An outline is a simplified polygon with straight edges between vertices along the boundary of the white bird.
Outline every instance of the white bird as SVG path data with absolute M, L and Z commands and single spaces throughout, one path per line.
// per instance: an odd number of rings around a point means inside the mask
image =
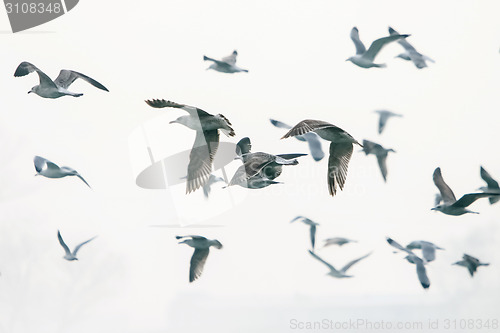
M 220 60 L 218 60 L 204 56 L 203 59 L 205 61 L 210 61 L 214 62 L 206 69 L 212 69 L 219 72 L 228 73 L 233 74 L 231 73 L 244 72 L 248 72 L 248 70 L 240 68 L 241 67 L 236 66 L 236 59 L 238 54 L 235 49 L 232 54 L 223 58 Z
M 327 176 L 328 180 L 328 187 L 330 195 L 335 196 L 338 185 L 342 191 L 346 180 L 348 166 L 353 150 L 353 144 L 356 144 L 362 147 L 363 146 L 348 133 L 342 129 L 334 125 L 324 121 L 307 119 L 300 122 L 282 137 L 282 139 L 299 135 L 303 135 L 310 132 L 314 132 L 325 140 L 330 141 L 330 152 L 328 164 L 328 172 Z
M 482 179 L 487 183 L 487 187 L 480 187 L 479 190 L 490 193 L 499 193 L 500 195 L 500 188 L 498 182 L 492 178 L 490 174 L 481 166 L 480 169 L 480 174 Z M 494 204 L 500 200 L 500 196 L 496 196 L 494 197 L 489 197 L 489 200 L 490 204 Z
M 389 152 L 396 152 L 392 148 L 388 149 L 385 148 L 379 144 L 367 140 L 363 140 L 363 152 L 365 152 L 365 155 L 374 154 L 377 158 L 378 164 L 385 182 L 387 181 L 387 165 L 386 161 Z
M 479 259 L 476 258 L 466 254 L 463 255 L 463 260 L 456 262 L 451 265 L 457 265 L 462 266 L 467 268 L 471 276 L 472 278 L 477 270 L 477 267 L 482 266 L 489 266 L 489 263 L 481 263 Z
M 208 198 L 210 194 L 212 185 L 218 182 L 224 182 L 224 179 L 215 175 L 211 174 L 209 177 L 209 179 L 206 184 L 202 185 L 204 186 L 202 187 L 205 198 Z
M 408 61 L 412 61 L 418 69 L 421 69 L 427 67 L 426 61 L 435 62 L 432 59 L 416 51 L 416 49 L 405 39 L 401 39 L 397 41 L 405 50 L 405 52 L 398 55 L 397 57 L 401 58 Z M 389 31 L 390 35 L 401 35 L 396 31 L 389 26 Z
M 71 261 L 78 260 L 77 256 L 76 258 L 77 253 L 81 247 L 96 238 L 98 236 L 95 236 L 92 238 L 82 243 L 81 243 L 74 248 L 73 252 L 71 252 L 61 236 L 59 229 L 58 232 L 58 239 L 60 244 L 63 248 L 65 252 L 65 254 L 63 258 L 69 261 Z
M 355 264 L 372 254 L 370 253 L 369 253 L 363 256 L 348 263 L 343 267 L 339 270 L 335 269 L 332 265 L 321 258 L 312 251 L 310 249 L 309 252 L 313 257 L 327 266 L 330 270 L 331 271 L 326 274 L 328 275 L 337 278 L 349 278 L 353 277 L 352 275 L 348 275 L 346 274 L 347 270 Z
M 298 216 L 289 222 L 292 223 L 298 220 L 299 220 L 310 227 L 310 237 L 311 245 L 313 252 L 315 249 L 316 229 L 316 228 L 319 224 L 313 221 L 308 218 L 302 216 Z
M 82 93 L 74 93 L 67 90 L 74 81 L 79 78 L 89 83 L 95 87 L 105 91 L 109 91 L 107 88 L 95 80 L 83 74 L 70 70 L 61 70 L 57 78 L 53 81 L 43 72 L 31 63 L 27 62 L 22 62 L 17 68 L 14 74 L 15 77 L 19 77 L 27 75 L 33 72 L 37 73 L 39 77 L 39 85 L 34 86 L 28 93 L 34 93 L 44 98 L 51 98 L 53 99 L 68 95 L 75 97 L 79 97 L 83 95 Z
M 316 162 L 322 160 L 325 154 L 322 149 L 322 145 L 319 138 L 317 134 L 313 132 L 310 132 L 303 135 L 295 136 L 296 139 L 300 141 L 304 141 L 308 143 L 311 155 Z M 292 128 L 292 126 L 277 120 L 271 119 L 270 118 L 270 122 L 276 127 L 281 128 L 288 129 L 288 130 Z
M 185 239 L 178 244 L 186 244 L 191 247 L 195 249 L 190 261 L 190 265 L 189 282 L 192 282 L 200 277 L 202 273 L 205 263 L 209 254 L 209 250 L 211 246 L 213 246 L 218 249 L 222 249 L 222 244 L 217 240 L 211 240 L 201 236 L 190 235 L 188 236 L 176 236 L 176 239 Z
M 421 284 L 424 289 L 428 289 L 430 286 L 430 281 L 427 275 L 424 260 L 423 260 L 415 254 L 409 249 L 405 248 L 391 238 L 387 237 L 386 239 L 389 244 L 399 250 L 407 253 L 406 259 L 411 263 L 416 264 L 416 270 L 418 278 Z
M 406 247 L 408 250 L 418 249 L 422 250 L 422 254 L 423 258 L 426 262 L 430 262 L 436 259 L 436 249 L 440 250 L 444 250 L 444 249 L 430 242 L 429 242 L 421 240 L 418 241 L 414 241 L 408 244 Z
M 168 107 L 181 109 L 189 113 L 189 115 L 180 117 L 169 123 L 178 123 L 196 131 L 196 136 L 194 144 L 190 154 L 190 160 L 188 165 L 186 193 L 193 192 L 207 183 L 212 171 L 212 164 L 219 145 L 219 130 L 223 132 L 226 136 L 234 136 L 235 134 L 228 119 L 221 114 L 215 115 L 210 114 L 198 108 L 165 100 L 154 99 L 144 101 L 150 106 L 154 108 L 163 108 Z
M 386 125 L 388 119 L 392 117 L 402 117 L 402 115 L 386 110 L 375 110 L 374 112 L 379 114 L 379 119 L 378 132 L 380 135 L 383 131 Z
M 332 237 L 334 238 L 329 238 L 324 240 L 325 243 L 324 246 L 325 247 L 333 245 L 338 245 L 339 247 L 352 242 L 356 242 L 358 241 L 348 239 L 343 237 Z
M 41 175 L 48 178 L 62 178 L 68 176 L 76 176 L 79 178 L 90 188 L 90 186 L 82 176 L 75 170 L 69 167 L 64 166 L 60 167 L 54 163 L 44 158 L 39 156 L 34 156 L 34 164 L 37 174 L 34 176 Z
M 374 60 L 383 47 L 392 42 L 405 38 L 409 37 L 411 35 L 392 35 L 380 38 L 374 41 L 367 51 L 364 45 L 361 41 L 359 37 L 359 32 L 357 28 L 353 27 L 351 31 L 351 38 L 355 45 L 356 51 L 356 55 L 348 58 L 346 61 L 350 61 L 356 65 L 363 68 L 380 67 L 386 67 L 386 64 L 378 64 L 374 63 Z
M 434 170 L 433 179 L 436 186 L 439 190 L 443 201 L 443 203 L 431 209 L 434 210 L 439 211 L 445 214 L 457 216 L 462 215 L 466 213 L 470 213 L 479 214 L 479 213 L 471 211 L 465 208 L 467 207 L 477 200 L 481 198 L 491 197 L 495 197 L 500 196 L 500 193 L 472 193 L 464 195 L 457 201 L 453 192 L 449 186 L 445 183 L 441 173 L 441 171 L 439 167 Z

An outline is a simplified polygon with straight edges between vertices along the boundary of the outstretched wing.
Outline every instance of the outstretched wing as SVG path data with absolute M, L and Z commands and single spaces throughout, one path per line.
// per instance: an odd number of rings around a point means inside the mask
M 353 144 L 349 142 L 343 143 L 336 143 L 332 142 L 330 145 L 330 155 L 328 165 L 328 176 L 327 174 L 329 192 L 331 196 L 335 196 L 337 189 L 337 185 L 342 191 L 344 186 L 346 179 L 348 168 L 348 164 L 352 155 L 353 149 Z
M 251 147 L 252 147 L 250 139 L 247 137 L 246 137 L 242 139 L 237 143 L 236 152 L 237 155 L 240 156 L 244 154 L 247 154 L 251 152 Z
M 439 190 L 443 201 L 446 204 L 452 204 L 457 201 L 453 192 L 449 186 L 445 183 L 441 173 L 441 171 L 439 167 L 435 169 L 433 176 L 433 180 L 436 186 Z
M 407 51 L 412 52 L 416 52 L 416 49 L 405 39 L 401 39 L 397 42 Z M 389 32 L 391 36 L 394 35 L 400 35 L 398 32 L 393 29 L 394 28 L 389 27 Z
M 190 267 L 189 282 L 192 282 L 200 277 L 202 273 L 205 263 L 209 254 L 209 250 L 208 248 L 206 249 L 195 249 L 195 250 L 191 258 L 190 265 Z
M 387 167 L 386 162 L 387 158 L 387 154 L 380 154 L 378 155 L 377 156 L 377 160 L 384 180 L 386 183 L 387 173 Z
M 338 127 L 325 121 L 307 119 L 300 122 L 288 131 L 282 138 L 282 139 L 299 135 L 303 135 L 309 132 L 314 131 L 319 129 L 332 128 L 338 128 Z
M 380 38 L 374 41 L 366 52 L 362 57 L 368 60 L 373 61 L 374 59 L 383 47 L 390 43 L 400 39 L 408 37 L 410 35 L 390 35 L 392 36 L 388 36 Z
M 490 197 L 499 197 L 500 195 L 500 194 L 486 193 L 469 193 L 471 194 L 466 194 L 453 204 L 452 206 L 457 207 L 466 207 L 468 206 L 477 200 L 481 198 Z
M 15 77 L 19 77 L 27 75 L 35 71 L 36 71 L 39 77 L 39 84 L 46 87 L 51 87 L 57 89 L 56 85 L 47 75 L 32 64 L 28 62 L 22 62 L 17 68 L 14 74 Z
M 358 262 L 364 259 L 370 255 L 371 255 L 371 252 L 357 259 L 353 260 L 345 265 L 341 270 L 341 272 L 346 273 L 347 270 L 352 266 Z
M 71 252 L 68 247 L 65 243 L 61 235 L 59 229 L 58 232 L 58 239 L 60 244 L 63 248 L 66 254 L 71 255 Z
M 154 108 L 163 108 L 167 107 L 176 108 L 182 109 L 186 111 L 192 116 L 199 116 L 212 115 L 201 109 L 191 106 L 183 104 L 179 104 L 171 101 L 168 101 L 164 99 L 153 99 L 151 100 L 145 100 L 146 103 L 150 106 Z
M 275 127 L 287 129 L 293 128 L 291 126 L 287 124 L 277 120 L 271 119 L 270 118 L 270 121 Z
M 35 156 L 34 158 L 34 162 L 35 168 L 37 172 L 41 172 L 46 165 L 47 169 L 57 170 L 60 168 L 56 164 L 44 158 L 39 156 Z
M 307 251 L 316 259 L 321 262 L 328 267 L 331 271 L 336 272 L 338 272 L 333 266 L 321 258 L 312 251 L 310 250 Z
M 489 189 L 490 188 L 500 189 L 498 182 L 492 178 L 490 174 L 481 166 L 480 169 L 480 174 L 482 179 L 487 183 Z
M 356 50 L 356 54 L 364 54 L 366 51 L 366 49 L 364 45 L 361 41 L 359 37 L 359 29 L 358 31 L 357 27 L 353 27 L 351 31 L 351 32 L 350 36 L 355 46 Z
M 324 155 L 325 155 L 322 149 L 322 145 L 318 135 L 317 134 L 313 132 L 308 132 L 310 133 L 307 133 L 302 136 L 307 141 L 312 156 L 315 161 L 319 161 L 323 159 Z M 295 138 L 299 138 L 301 137 L 297 137 Z
M 55 80 L 54 83 L 62 88 L 67 89 L 75 80 L 79 78 L 89 83 L 95 87 L 105 91 L 109 91 L 105 86 L 93 79 L 85 75 L 75 71 L 67 70 L 61 70 L 58 76 Z
M 73 252 L 73 256 L 76 256 L 77 254 L 77 253 L 82 246 L 88 243 L 97 237 L 97 236 L 94 237 L 76 246 Z
M 412 259 L 416 265 L 416 270 L 418 278 L 421 284 L 424 289 L 428 289 L 430 286 L 430 281 L 427 275 L 423 260 L 419 258 L 415 255 Z
M 194 144 L 190 154 L 190 160 L 188 165 L 186 194 L 194 191 L 205 184 L 208 180 L 212 170 L 212 163 L 218 148 L 219 142 L 219 135 L 218 130 L 213 130 L 209 131 L 197 131 Z

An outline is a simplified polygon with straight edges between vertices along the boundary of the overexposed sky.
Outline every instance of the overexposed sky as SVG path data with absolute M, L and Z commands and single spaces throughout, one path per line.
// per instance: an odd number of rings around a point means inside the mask
M 457 319 L 500 319 L 499 208 L 482 199 L 471 207 L 481 215 L 447 216 L 431 210 L 436 191 L 431 174 L 438 165 L 457 198 L 484 185 L 478 174 L 480 164 L 500 181 L 500 159 L 497 152 L 500 73 L 500 5 L 495 1 L 421 1 L 410 6 L 400 1 L 278 1 L 105 1 L 81 1 L 72 11 L 56 20 L 22 33 L 12 34 L 5 11 L 0 11 L 1 64 L 0 133 L 2 160 L 0 182 L 0 332 L 118 332 L 122 333 L 195 332 L 289 332 L 292 318 L 302 321 L 329 320 L 418 321 Z M 317 164 L 309 156 L 300 158 L 300 165 L 287 167 L 278 180 L 285 183 L 258 190 L 215 187 L 208 203 L 199 192 L 185 197 L 183 183 L 168 190 L 146 190 L 135 186 L 135 176 L 149 163 L 144 131 L 156 160 L 191 148 L 195 132 L 168 122 L 182 115 L 182 111 L 150 109 L 143 100 L 152 98 L 163 98 L 223 114 L 232 122 L 237 137 L 220 139 L 235 143 L 245 135 L 251 138 L 254 150 L 274 153 L 307 152 L 307 146 L 295 139 L 279 140 L 284 132 L 270 125 L 270 116 L 293 125 L 306 118 L 326 120 L 344 129 L 360 141 L 366 138 L 398 151 L 388 157 L 388 183 L 383 182 L 375 158 L 355 151 L 351 160 L 345 190 L 330 198 L 326 183 L 327 158 Z M 396 57 L 403 49 L 397 44 L 387 46 L 376 60 L 387 63 L 386 69 L 362 69 L 345 60 L 356 52 L 348 33 L 356 25 L 365 45 L 386 34 L 389 25 L 399 32 L 413 35 L 407 41 L 437 62 L 422 70 Z M 42 99 L 26 92 L 39 81 L 35 74 L 16 79 L 12 76 L 20 61 L 30 61 L 54 79 L 61 68 L 77 70 L 94 78 L 110 89 L 109 94 L 80 81 L 75 82 L 71 90 L 85 94 L 79 98 Z M 308 254 L 308 230 L 305 225 L 288 223 L 295 215 L 304 215 L 318 222 L 318 243 L 333 235 L 357 239 L 360 243 L 316 251 L 336 267 L 368 252 L 375 253 L 352 268 L 353 279 L 337 280 L 325 275 L 328 270 Z M 383 240 L 388 235 L 403 244 L 423 238 L 445 248 L 427 268 L 432 287 L 424 292 L 413 268 Z M 202 277 L 192 285 L 187 282 L 191 248 L 176 243 L 175 234 L 198 234 L 220 240 L 225 248 L 211 251 Z M 77 169 L 94 189 L 90 190 L 79 180 L 36 178 L 32 160 L 35 154 Z M 202 55 L 220 58 L 235 50 L 239 50 L 238 65 L 250 72 L 231 75 L 208 71 Z M 56 236 L 58 228 L 70 247 L 98 234 L 95 240 L 81 249 L 79 262 L 66 262 Z M 491 263 L 471 279 L 465 268 L 450 266 L 465 252 Z M 383 135 L 378 135 L 376 109 L 388 109 L 405 116 L 389 120 Z M 217 227 L 155 227 L 194 224 Z

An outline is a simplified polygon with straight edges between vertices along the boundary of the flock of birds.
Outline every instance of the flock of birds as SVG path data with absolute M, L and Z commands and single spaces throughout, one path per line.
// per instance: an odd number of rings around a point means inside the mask
M 220 133 L 233 138 L 236 134 L 229 119 L 221 114 L 211 114 L 197 107 L 161 99 L 152 99 L 144 101 L 152 108 L 171 108 L 183 110 L 188 113 L 170 122 L 180 124 L 196 132 L 196 137 L 190 155 L 186 179 L 186 195 L 202 188 L 206 198 L 210 197 L 210 186 L 217 182 L 225 182 L 227 186 L 236 185 L 250 189 L 261 189 L 281 182 L 275 181 L 283 171 L 283 166 L 295 166 L 299 164 L 299 158 L 308 155 L 303 153 L 290 153 L 275 155 L 263 152 L 252 152 L 250 137 L 241 138 L 236 147 L 236 157 L 242 164 L 236 171 L 231 180 L 223 179 L 212 174 L 213 162 L 218 150 Z M 281 139 L 293 137 L 308 144 L 310 154 L 315 161 L 321 161 L 325 156 L 323 141 L 329 142 L 327 184 L 329 194 L 334 197 L 346 184 L 349 163 L 355 146 L 360 146 L 365 154 L 376 156 L 383 179 L 388 180 L 387 157 L 394 150 L 368 140 L 359 141 L 342 128 L 323 120 L 305 119 L 292 126 L 278 120 L 269 119 L 273 126 L 287 131 Z M 433 60 L 417 51 L 407 40 L 410 35 L 400 34 L 389 26 L 389 35 L 375 40 L 367 50 L 361 41 L 358 29 L 353 27 L 350 35 L 357 53 L 346 60 L 362 68 L 387 67 L 374 61 L 386 44 L 396 42 L 405 49 L 397 57 L 411 62 L 420 70 Z M 500 186 L 482 166 L 479 173 L 487 184 L 477 192 L 466 194 L 457 200 L 450 187 L 446 184 L 439 167 L 434 170 L 433 180 L 440 193 L 436 198 L 435 210 L 444 214 L 456 216 L 474 212 L 467 209 L 472 203 L 481 198 L 489 198 L 491 205 L 500 200 Z M 13 76 L 20 77 L 36 72 L 40 82 L 28 92 L 44 98 L 59 98 L 63 96 L 79 97 L 84 95 L 67 90 L 76 79 L 82 79 L 100 90 L 109 91 L 106 87 L 86 75 L 70 70 L 62 70 L 54 81 L 30 62 L 21 62 Z M 429 241 L 412 241 L 405 247 L 388 237 L 387 242 L 399 252 L 404 253 L 407 261 L 415 265 L 418 278 L 424 289 L 429 288 L 430 282 L 426 272 L 426 265 L 436 259 L 436 250 L 444 250 Z M 198 235 L 176 236 L 179 241 L 195 249 L 190 262 L 189 282 L 200 278 L 211 247 L 222 249 L 222 243 Z M 291 222 L 300 221 L 309 226 L 311 246 L 309 252 L 312 257 L 328 267 L 328 275 L 337 278 L 353 277 L 346 273 L 352 266 L 368 257 L 370 253 L 349 262 L 339 270 L 316 254 L 315 250 L 317 223 L 304 216 L 298 216 Z M 35 174 L 49 178 L 62 178 L 68 176 L 76 176 L 90 188 L 86 180 L 73 168 L 62 167 L 40 156 L 34 156 Z M 212 62 L 208 69 L 224 73 L 249 72 L 236 65 L 238 52 L 234 51 L 231 55 L 218 60 L 204 56 L 202 60 Z M 465 253 L 462 260 L 453 263 L 467 268 L 472 277 L 478 267 L 489 265 Z M 58 231 L 58 239 L 65 252 L 64 259 L 71 261 L 78 260 L 77 253 L 82 246 L 92 241 L 95 237 L 80 244 L 71 252 Z M 382 134 L 390 118 L 402 117 L 402 115 L 385 110 L 376 110 L 379 116 L 378 133 Z M 325 239 L 325 246 L 341 246 L 357 242 L 341 236 Z M 420 250 L 422 254 L 418 255 L 413 250 Z

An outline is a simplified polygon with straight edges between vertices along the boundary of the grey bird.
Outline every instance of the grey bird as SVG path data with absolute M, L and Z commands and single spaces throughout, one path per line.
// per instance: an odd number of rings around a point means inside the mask
M 303 135 L 295 136 L 296 139 L 303 142 L 307 142 L 309 146 L 309 149 L 314 160 L 318 161 L 322 160 L 325 154 L 322 149 L 322 145 L 319 138 L 317 134 L 313 132 L 310 132 Z M 270 119 L 270 121 L 275 127 L 279 128 L 288 129 L 288 130 L 293 127 L 278 120 Z
M 401 39 L 397 41 L 405 50 L 405 52 L 400 54 L 396 57 L 409 61 L 412 61 L 417 68 L 420 69 L 427 67 L 426 61 L 435 62 L 432 59 L 416 51 L 416 49 L 405 39 Z M 389 31 L 390 35 L 401 35 L 397 31 L 390 27 L 389 26 Z
M 357 241 L 349 239 L 342 237 L 332 237 L 334 238 L 329 238 L 324 240 L 324 244 L 325 243 L 323 247 L 325 247 L 333 245 L 342 246 L 349 243 L 356 242 L 358 242 Z
M 178 244 L 185 244 L 195 249 L 190 261 L 189 282 L 193 282 L 201 276 L 202 272 L 208 256 L 210 247 L 212 246 L 218 249 L 222 249 L 222 244 L 217 240 L 211 240 L 201 236 L 191 235 L 186 236 L 176 236 L 177 240 L 184 239 Z
M 53 82 L 45 73 L 29 62 L 22 62 L 17 68 L 14 74 L 15 77 L 19 77 L 27 75 L 33 72 L 37 73 L 39 77 L 39 85 L 34 86 L 28 93 L 34 93 L 44 98 L 51 98 L 53 99 L 68 95 L 75 97 L 79 97 L 83 95 L 82 93 L 74 93 L 67 90 L 72 83 L 77 79 L 82 79 L 97 88 L 105 91 L 109 91 L 107 88 L 95 80 L 81 73 L 70 70 L 61 70 L 57 78 Z
M 213 115 L 206 112 L 196 107 L 186 105 L 164 100 L 154 99 L 144 101 L 150 106 L 154 108 L 177 108 L 186 111 L 189 115 L 180 117 L 169 123 L 178 123 L 196 131 L 196 136 L 194 144 L 190 154 L 190 160 L 188 165 L 186 193 L 191 193 L 206 184 L 209 180 L 210 175 L 212 171 L 212 164 L 219 145 L 219 131 L 221 131 L 227 136 L 234 136 L 235 134 L 228 119 L 221 114 Z
M 389 152 L 396 152 L 391 148 L 387 149 L 379 144 L 367 140 L 363 140 L 363 152 L 367 155 L 371 154 L 376 156 L 381 173 L 385 183 L 387 180 L 387 157 Z
M 379 114 L 379 121 L 378 128 L 378 132 L 380 135 L 383 131 L 389 118 L 394 117 L 403 117 L 403 115 L 399 114 L 386 110 L 375 110 L 374 112 Z
M 481 263 L 480 260 L 467 254 L 464 254 L 461 261 L 457 261 L 451 265 L 456 265 L 466 267 L 470 274 L 472 278 L 477 270 L 477 267 L 482 266 L 489 266 L 489 263 Z
M 363 68 L 380 67 L 386 67 L 386 64 L 378 64 L 374 63 L 374 60 L 383 47 L 392 42 L 397 41 L 401 39 L 409 37 L 411 35 L 392 35 L 380 38 L 374 41 L 367 51 L 364 45 L 361 41 L 359 37 L 359 32 L 357 28 L 353 27 L 350 35 L 356 49 L 356 55 L 348 58 L 346 61 L 350 61 L 356 65 Z
M 56 164 L 44 158 L 39 156 L 34 156 L 34 164 L 37 174 L 36 172 L 35 176 L 40 175 L 49 178 L 62 178 L 68 176 L 75 176 L 79 178 L 90 188 L 90 186 L 82 176 L 74 169 L 66 166 L 60 167 Z
M 299 220 L 310 227 L 310 238 L 312 251 L 316 250 L 315 249 L 316 229 L 319 224 L 303 216 L 298 216 L 289 222 L 292 223 L 298 220 Z
M 496 193 L 500 194 L 500 188 L 498 182 L 492 178 L 492 177 L 481 165 L 480 170 L 480 175 L 483 180 L 487 183 L 487 187 L 480 187 L 479 190 L 489 193 Z M 490 204 L 494 204 L 500 200 L 500 196 L 496 196 L 494 197 L 489 197 L 489 200 Z
M 411 250 L 418 249 L 422 250 L 422 256 L 425 261 L 428 262 L 435 260 L 436 256 L 436 250 L 444 250 L 444 249 L 432 243 L 427 241 L 420 240 L 418 241 L 413 241 L 406 246 L 407 249 Z
M 427 275 L 425 265 L 426 262 L 419 257 L 409 249 L 402 246 L 391 238 L 387 237 L 386 239 L 389 244 L 395 248 L 403 252 L 407 252 L 406 260 L 411 263 L 416 265 L 416 270 L 418 279 L 420 283 L 424 289 L 428 289 L 430 286 L 430 281 Z
M 206 69 L 212 69 L 219 72 L 227 73 L 248 72 L 248 70 L 240 68 L 241 67 L 236 66 L 236 59 L 238 54 L 235 49 L 232 54 L 221 59 L 222 60 L 218 60 L 205 56 L 203 58 L 204 61 L 209 61 L 214 62 Z
M 331 196 L 335 195 L 337 190 L 337 186 L 342 190 L 346 180 L 348 166 L 353 150 L 353 144 L 356 144 L 362 147 L 363 146 L 348 133 L 342 129 L 334 125 L 324 121 L 307 119 L 300 122 L 291 129 L 281 139 L 299 135 L 303 135 L 310 132 L 314 132 L 320 136 L 324 140 L 330 141 L 330 151 L 328 165 L 328 171 L 327 175 L 329 192 Z
M 352 275 L 348 275 L 346 274 L 347 270 L 355 264 L 372 254 L 370 253 L 369 253 L 363 256 L 348 263 L 343 267 L 339 270 L 335 269 L 332 265 L 324 260 L 313 252 L 314 251 L 309 250 L 309 252 L 313 257 L 327 266 L 330 270 L 327 274 L 328 275 L 337 278 L 349 278 L 353 277 Z
M 65 252 L 65 254 L 63 258 L 69 261 L 71 261 L 78 260 L 77 255 L 77 253 L 82 246 L 88 243 L 97 237 L 96 235 L 92 238 L 82 243 L 81 243 L 74 248 L 73 252 L 71 252 L 61 236 L 59 229 L 58 231 L 58 239 L 60 244 L 63 248 Z
M 307 155 L 307 154 L 298 153 L 273 155 L 261 152 L 251 153 L 251 143 L 250 138 L 246 137 L 237 142 L 236 153 L 243 162 L 243 165 L 238 168 L 228 186 L 238 185 L 249 188 L 261 188 L 278 183 L 273 180 L 278 177 L 282 172 L 283 165 L 297 165 L 299 161 L 295 158 Z
M 453 192 L 449 186 L 445 183 L 441 173 L 441 169 L 439 167 L 434 170 L 433 179 L 436 186 L 439 190 L 443 201 L 443 203 L 438 205 L 430 210 L 436 210 L 448 215 L 452 215 L 457 216 L 469 213 L 479 214 L 478 212 L 474 212 L 467 209 L 467 207 L 477 200 L 481 198 L 491 197 L 495 197 L 500 196 L 500 194 L 488 193 L 472 193 L 464 195 L 457 201 Z

